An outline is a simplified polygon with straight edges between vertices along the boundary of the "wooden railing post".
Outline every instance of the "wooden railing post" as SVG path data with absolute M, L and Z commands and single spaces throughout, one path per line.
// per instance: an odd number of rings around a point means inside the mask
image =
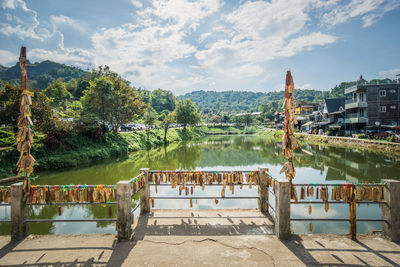
M 384 234 L 389 237 L 392 241 L 399 242 L 400 240 L 400 181 L 392 180 L 383 180 L 382 182 L 386 184 L 384 187 L 384 201 L 387 204 L 381 204 L 382 215 L 382 219 L 386 220 L 387 222 L 383 222 L 382 226 Z
M 259 197 L 258 202 L 258 207 L 260 211 L 264 213 L 268 213 L 268 209 L 269 207 L 267 203 L 267 202 L 269 199 L 269 189 L 267 186 L 267 176 L 264 171 L 268 171 L 268 168 L 259 168 L 260 178 L 260 184 L 258 188 L 258 193 Z
M 291 195 L 290 197 L 291 192 L 290 183 L 287 181 L 277 181 L 276 201 L 276 205 L 275 210 L 276 215 L 275 222 L 275 233 L 279 239 L 288 239 L 291 233 L 290 228 L 290 203 Z
M 25 221 L 28 217 L 28 208 L 24 200 L 23 184 L 24 183 L 21 182 L 11 185 L 11 197 L 10 201 L 11 205 L 11 241 L 17 241 L 21 240 L 26 237 L 29 233 L 29 226 Z
M 140 214 L 144 214 L 150 212 L 150 191 L 149 180 L 150 172 L 149 168 L 143 168 L 139 170 L 145 175 L 145 184 L 144 184 L 142 189 L 140 192 L 140 199 L 142 204 L 141 205 L 140 210 Z
M 357 229 L 356 210 L 356 202 L 355 187 L 356 186 L 352 185 L 351 190 L 351 194 L 349 204 L 349 221 L 350 233 L 351 239 L 356 240 Z
M 131 233 L 131 215 L 130 217 L 131 209 L 131 183 L 128 181 L 121 181 L 117 183 L 117 231 L 118 241 L 126 241 L 130 239 Z

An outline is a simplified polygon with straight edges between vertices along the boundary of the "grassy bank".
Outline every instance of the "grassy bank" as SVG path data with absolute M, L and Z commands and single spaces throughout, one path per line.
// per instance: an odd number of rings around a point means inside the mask
M 108 133 L 98 140 L 94 140 L 85 136 L 77 135 L 68 135 L 62 138 L 60 147 L 53 150 L 46 148 L 45 141 L 45 136 L 36 135 L 32 149 L 32 155 L 36 158 L 35 171 L 60 169 L 80 166 L 89 164 L 93 162 L 120 156 L 125 155 L 130 152 L 151 148 L 163 145 L 163 130 L 152 130 L 148 139 L 145 132 L 120 133 L 116 134 Z M 16 170 L 15 165 L 19 157 L 19 153 L 16 149 L 16 144 L 7 149 L 0 151 L 0 177 L 3 178 L 15 175 Z M 185 130 L 179 129 L 169 129 L 167 137 L 168 143 L 178 142 L 198 138 L 203 134 L 195 128 Z

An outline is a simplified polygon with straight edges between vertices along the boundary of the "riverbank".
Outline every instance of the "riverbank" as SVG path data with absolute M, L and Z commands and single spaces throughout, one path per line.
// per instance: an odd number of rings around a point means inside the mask
M 42 136 L 35 136 L 35 142 L 32 148 L 32 153 L 36 160 L 35 167 L 35 171 L 51 170 L 68 168 L 80 166 L 107 159 L 122 156 L 135 151 L 153 148 L 164 145 L 163 134 L 163 130 L 157 129 L 151 131 L 148 140 L 145 131 L 125 133 L 108 133 L 98 140 L 94 140 L 88 137 L 79 135 L 68 135 L 62 138 L 60 146 L 55 149 L 49 149 L 45 144 L 45 138 Z M 15 175 L 15 165 L 19 157 L 19 153 L 14 146 L 9 149 L 0 152 L 0 177 L 3 178 Z M 185 129 L 169 129 L 167 136 L 167 143 L 173 143 L 195 139 L 204 135 L 195 128 Z
M 326 136 L 318 135 L 314 135 L 303 133 L 296 133 L 297 141 L 298 139 L 299 144 L 306 144 L 338 147 L 355 149 L 359 149 L 363 150 L 387 155 L 400 156 L 400 143 L 388 142 L 389 141 L 372 140 L 349 137 Z M 269 138 L 280 142 L 282 137 L 282 131 L 273 129 L 269 129 L 262 132 L 261 134 Z

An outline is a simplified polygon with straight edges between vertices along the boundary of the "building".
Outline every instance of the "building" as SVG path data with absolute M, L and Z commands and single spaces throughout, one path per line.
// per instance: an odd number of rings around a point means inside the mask
M 400 83 L 376 83 L 372 84 L 360 78 L 354 86 L 345 89 L 346 130 L 346 134 L 352 134 L 361 132 L 365 132 L 365 130 L 380 130 L 393 128 L 400 124 Z
M 319 105 L 318 103 L 300 103 L 296 105 L 295 111 L 296 119 L 298 122 L 298 123 L 297 127 L 301 128 L 302 126 L 312 120 L 313 114 L 313 112 L 317 110 Z

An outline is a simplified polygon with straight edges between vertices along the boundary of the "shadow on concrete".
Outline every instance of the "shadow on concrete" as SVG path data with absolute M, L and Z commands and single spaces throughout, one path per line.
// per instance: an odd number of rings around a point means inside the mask
M 144 236 L 204 236 L 224 236 L 247 235 L 269 235 L 274 234 L 274 225 L 268 217 L 264 216 L 252 216 L 246 217 L 224 216 L 217 214 L 219 216 L 202 216 L 166 217 L 154 217 L 153 213 L 139 216 L 139 221 L 135 229 L 135 233 L 134 240 L 142 240 Z M 207 220 L 213 220 L 215 223 L 202 223 Z
M 372 249 L 364 243 L 360 241 L 356 240 L 350 242 L 354 242 L 354 246 L 358 245 L 363 248 L 325 248 L 324 245 L 317 241 L 313 241 L 322 248 L 306 248 L 303 244 L 303 240 L 300 236 L 296 235 L 292 235 L 289 240 L 281 241 L 293 254 L 307 266 L 370 266 L 370 263 L 369 263 L 363 259 L 363 255 L 373 254 L 378 257 L 385 262 L 383 266 L 400 266 L 400 262 L 395 262 L 383 254 L 395 254 L 400 254 L 400 251 L 390 250 L 376 250 Z M 311 254 L 311 252 L 324 252 L 325 255 L 329 255 L 333 257 L 338 262 L 330 264 L 321 263 L 314 258 Z M 348 263 L 338 255 L 334 255 L 338 253 L 351 253 L 362 264 L 352 264 Z M 337 237 L 343 237 L 342 235 Z

